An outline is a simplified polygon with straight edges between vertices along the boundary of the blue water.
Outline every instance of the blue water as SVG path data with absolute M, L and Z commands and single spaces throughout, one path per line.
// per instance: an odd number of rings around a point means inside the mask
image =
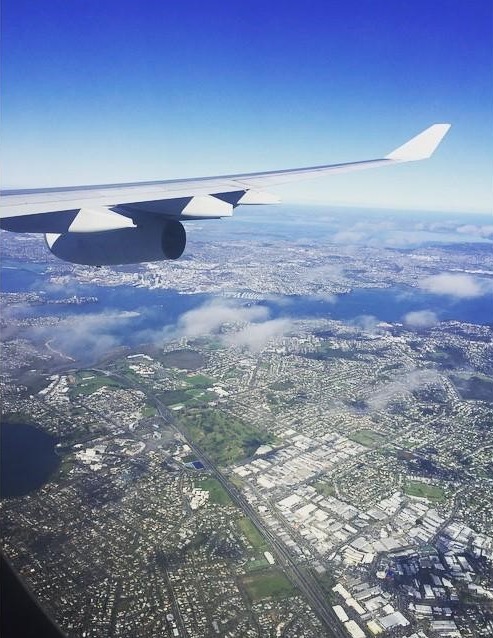
M 404 315 L 412 311 L 429 310 L 435 312 L 439 320 L 444 321 L 455 320 L 479 324 L 486 324 L 493 323 L 493 296 L 463 300 L 456 300 L 446 296 L 430 295 L 414 288 L 402 287 L 383 289 L 356 289 L 347 294 L 338 295 L 335 303 L 320 301 L 312 297 L 288 297 L 288 305 L 284 302 L 276 309 L 274 304 L 268 304 L 276 317 L 285 315 L 297 318 L 308 317 L 326 317 L 337 320 L 346 321 L 351 321 L 363 316 L 372 316 L 379 320 L 391 323 L 402 321 Z
M 60 465 L 60 459 L 55 452 L 56 439 L 30 424 L 4 422 L 0 426 L 0 454 L 1 458 L 0 471 L 0 498 L 7 498 L 20 497 L 38 489 L 47 482 Z
M 412 287 L 393 287 L 382 289 L 354 289 L 351 293 L 337 295 L 335 303 L 308 296 L 291 296 L 260 302 L 268 306 L 274 318 L 285 316 L 294 318 L 327 317 L 339 320 L 352 320 L 363 315 L 371 315 L 382 321 L 399 322 L 405 314 L 411 311 L 428 310 L 435 312 L 440 320 L 455 320 L 480 324 L 493 323 L 493 298 L 492 294 L 470 299 L 458 299 L 444 295 L 434 295 Z M 172 289 L 150 289 L 127 286 L 109 287 L 75 284 L 70 289 L 70 294 L 98 297 L 100 303 L 77 306 L 69 305 L 63 306 L 55 305 L 36 306 L 31 312 L 39 315 L 61 313 L 82 315 L 113 311 L 136 311 L 142 314 L 134 320 L 150 328 L 174 324 L 182 314 L 218 296 L 210 294 L 183 295 Z M 35 265 L 27 268 L 4 267 L 2 271 L 2 290 L 6 292 L 29 291 L 36 292 L 45 291 L 47 299 L 59 299 L 65 296 L 59 288 L 50 289 L 47 285 L 43 268 Z

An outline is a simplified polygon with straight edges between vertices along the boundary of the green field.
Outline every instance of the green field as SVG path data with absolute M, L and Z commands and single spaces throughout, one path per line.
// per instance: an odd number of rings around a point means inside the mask
M 332 589 L 337 583 L 336 579 L 332 573 L 327 571 L 323 574 L 317 573 L 313 568 L 310 571 L 312 575 L 320 584 L 329 597 L 330 598 L 335 598 L 335 592 L 332 591 Z
M 265 551 L 268 549 L 268 545 L 258 530 L 248 518 L 243 517 L 238 520 L 238 524 L 242 533 L 245 535 L 248 541 L 256 551 Z
M 182 403 L 186 403 L 190 398 L 185 390 L 169 390 L 162 392 L 159 396 L 160 400 L 167 406 Z
M 229 482 L 233 484 L 236 488 L 242 489 L 245 483 L 244 479 L 235 474 L 232 474 L 229 478 Z
M 317 481 L 319 482 L 314 483 L 313 487 L 321 494 L 325 496 L 335 496 L 336 494 L 335 488 L 334 488 L 333 484 L 323 481 Z
M 480 374 L 461 374 L 457 373 L 451 377 L 451 378 L 462 398 L 465 400 L 493 401 L 493 378 Z
M 187 411 L 178 415 L 181 423 L 187 430 L 190 436 L 204 451 L 216 463 L 223 466 L 235 463 L 252 455 L 261 444 L 271 444 L 275 441 L 272 435 L 217 409 L 211 408 L 194 409 L 189 407 Z
M 144 407 L 142 412 L 144 417 L 149 417 L 154 416 L 158 413 L 155 407 L 147 404 Z
M 377 432 L 371 431 L 373 430 L 363 429 L 364 430 L 359 430 L 348 435 L 349 439 L 367 447 L 375 448 L 383 445 L 386 441 L 385 436 Z
M 197 388 L 195 388 L 187 391 L 189 398 L 186 403 L 187 406 L 194 407 L 204 406 L 203 405 L 212 401 L 217 401 L 217 397 L 216 393 Z
M 76 375 L 76 384 L 71 389 L 71 393 L 76 394 L 90 395 L 99 389 L 104 386 L 119 388 L 123 386 L 109 376 L 95 374 L 88 372 L 83 372 Z
M 232 503 L 230 497 L 223 487 L 216 479 L 212 478 L 207 478 L 204 480 L 196 480 L 195 483 L 196 487 L 205 490 L 209 491 L 209 499 L 211 503 L 223 505 L 228 505 Z
M 166 367 L 172 367 L 187 370 L 194 371 L 204 366 L 206 362 L 204 357 L 199 352 L 192 350 L 187 350 L 183 349 L 181 350 L 176 350 L 165 353 L 160 357 L 162 364 Z
M 187 376 L 183 379 L 186 383 L 195 388 L 200 388 L 204 389 L 212 386 L 214 382 L 211 378 L 205 375 L 201 374 L 197 374 L 193 375 Z
M 249 560 L 245 565 L 245 567 L 246 571 L 251 572 L 265 569 L 269 567 L 269 562 L 264 558 L 260 559 Z
M 294 387 L 294 382 L 290 380 L 286 380 L 282 381 L 277 381 L 271 384 L 270 388 L 277 391 L 284 391 L 290 389 Z
M 243 584 L 251 600 L 255 601 L 271 597 L 276 598 L 285 598 L 294 594 L 294 587 L 282 572 L 279 569 L 273 568 L 272 569 L 255 572 L 249 574 L 242 577 Z
M 429 499 L 436 502 L 443 502 L 445 499 L 445 495 L 444 491 L 441 487 L 427 484 L 417 481 L 407 481 L 403 489 L 404 493 L 410 496 L 414 496 Z
M 326 361 L 334 359 L 358 360 L 358 353 L 353 350 L 345 349 L 334 347 L 327 343 L 322 343 L 315 351 L 307 352 L 304 356 L 311 359 Z
M 74 458 L 70 456 L 66 456 L 62 458 L 59 469 L 59 476 L 65 479 L 69 474 L 76 464 L 76 462 Z
M 198 406 L 213 400 L 217 399 L 217 395 L 215 393 L 206 391 L 197 387 L 197 388 L 169 390 L 163 392 L 158 396 L 166 406 L 171 406 L 181 404 L 188 406 Z
M 225 347 L 223 343 L 216 337 L 209 335 L 210 336 L 198 337 L 196 338 L 189 344 L 202 350 L 216 350 L 221 349 Z

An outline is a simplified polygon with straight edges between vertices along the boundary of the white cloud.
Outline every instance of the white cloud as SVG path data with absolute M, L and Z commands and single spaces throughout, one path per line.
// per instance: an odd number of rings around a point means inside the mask
M 429 276 L 419 282 L 419 286 L 423 289 L 433 294 L 446 295 L 465 299 L 479 297 L 487 293 L 487 286 L 482 286 L 480 281 L 471 275 L 458 273 L 441 273 L 441 274 Z
M 360 242 L 366 238 L 366 234 L 364 232 L 352 231 L 341 231 L 336 233 L 333 237 L 333 243 L 352 244 L 356 244 Z
M 455 228 L 458 233 L 469 235 L 476 235 L 485 238 L 493 238 L 493 225 L 482 225 L 466 224 Z
M 330 303 L 337 303 L 337 296 L 329 291 L 333 282 L 342 282 L 346 281 L 345 273 L 342 267 L 337 264 L 325 264 L 318 266 L 314 266 L 310 265 L 298 271 L 297 275 L 299 283 L 304 283 L 306 288 L 306 294 L 318 300 Z
M 113 348 L 123 345 L 122 337 L 114 333 L 139 316 L 138 312 L 123 311 L 117 313 L 105 312 L 98 314 L 89 314 L 70 317 L 59 322 L 54 326 L 34 327 L 31 334 L 35 337 L 47 341 L 56 350 L 84 360 L 97 359 Z
M 272 340 L 283 336 L 288 333 L 292 326 L 292 322 L 287 319 L 275 319 L 260 323 L 250 324 L 238 332 L 233 332 L 223 336 L 223 342 L 228 345 L 244 347 L 256 352 L 261 350 Z
M 270 313 L 267 307 L 257 305 L 249 306 L 240 305 L 232 300 L 216 300 L 204 304 L 200 307 L 187 312 L 180 317 L 176 330 L 174 335 L 192 337 L 221 333 L 224 324 L 230 324 L 228 331 L 221 334 L 221 340 L 226 345 L 245 347 L 253 351 L 258 351 L 264 348 L 268 342 L 285 334 L 290 330 L 292 323 L 289 319 L 269 319 Z
M 358 328 L 363 332 L 369 334 L 381 334 L 383 331 L 382 322 L 376 317 L 372 315 L 360 315 L 350 322 L 353 325 Z
M 229 300 L 216 300 L 206 303 L 199 307 L 191 310 L 180 316 L 176 331 L 181 336 L 193 337 L 217 333 L 225 323 L 241 323 L 265 320 L 269 317 L 269 311 L 267 307 L 257 305 L 247 306 L 241 306 Z
M 335 279 L 340 279 L 344 277 L 344 270 L 339 264 L 324 264 L 323 265 L 315 266 L 311 265 L 303 270 L 300 274 L 300 278 L 310 284 L 324 284 Z
M 435 370 L 417 369 L 403 375 L 399 378 L 385 385 L 376 391 L 367 401 L 369 408 L 376 411 L 385 409 L 390 402 L 398 397 L 403 398 L 409 397 L 412 392 L 417 389 L 422 387 L 431 385 L 435 386 L 443 384 L 439 375 Z
M 454 222 L 450 220 L 446 221 L 437 222 L 429 224 L 428 229 L 432 232 L 444 232 L 446 233 L 454 230 Z
M 226 345 L 244 346 L 254 351 L 261 350 L 270 341 L 287 333 L 293 324 L 287 319 L 271 319 L 268 307 L 257 305 L 247 306 L 236 301 L 220 299 L 208 302 L 181 315 L 175 327 L 170 325 L 159 328 L 141 329 L 139 320 L 131 330 L 132 322 L 146 314 L 146 308 L 139 312 L 127 312 L 91 314 L 70 317 L 59 322 L 54 326 L 34 327 L 31 334 L 36 338 L 49 343 L 51 347 L 60 352 L 85 361 L 96 361 L 110 350 L 120 346 L 152 343 L 160 347 L 167 341 L 181 337 L 191 338 L 213 334 L 219 334 L 221 341 Z
M 412 311 L 403 316 L 403 323 L 407 326 L 411 328 L 426 328 L 431 327 L 437 324 L 438 320 L 437 315 L 433 311 L 427 310 L 423 310 L 419 311 Z

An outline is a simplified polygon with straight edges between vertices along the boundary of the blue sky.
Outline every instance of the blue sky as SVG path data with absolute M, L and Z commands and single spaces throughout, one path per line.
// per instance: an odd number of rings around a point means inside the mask
M 85 0 L 3 0 L 3 92 L 2 111 L 3 183 L 6 188 L 159 179 L 282 168 L 371 158 L 382 156 L 433 122 L 451 122 L 453 127 L 432 161 L 301 183 L 277 190 L 286 201 L 470 211 L 492 210 L 491 177 L 493 170 L 492 8 L 490 0 L 385 0 L 225 1 Z

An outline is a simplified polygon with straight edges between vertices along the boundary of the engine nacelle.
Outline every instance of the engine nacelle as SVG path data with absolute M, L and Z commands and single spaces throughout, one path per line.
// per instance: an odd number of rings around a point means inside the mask
M 186 242 L 186 233 L 182 224 L 175 220 L 168 220 L 163 223 L 155 223 L 140 227 L 124 228 L 94 232 L 71 232 L 60 234 L 45 234 L 45 239 L 49 249 L 56 257 L 73 263 L 98 266 L 105 265 L 119 265 L 180 258 L 185 248 Z

